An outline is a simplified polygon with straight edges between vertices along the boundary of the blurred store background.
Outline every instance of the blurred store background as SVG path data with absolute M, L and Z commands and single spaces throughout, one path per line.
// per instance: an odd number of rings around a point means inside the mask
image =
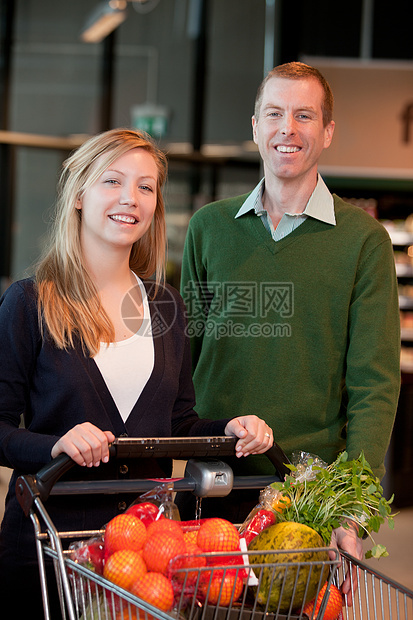
M 393 238 L 399 283 L 402 326 L 402 389 L 396 425 L 387 460 L 388 473 L 383 481 L 387 496 L 394 492 L 407 524 L 398 539 L 401 548 L 412 547 L 411 523 L 413 498 L 413 4 L 404 0 L 348 0 L 344 2 L 267 0 L 0 0 L 0 173 L 2 190 L 0 204 L 0 283 L 3 291 L 12 280 L 26 276 L 39 254 L 55 197 L 55 186 L 63 159 L 90 134 L 116 126 L 136 126 L 151 132 L 168 154 L 170 171 L 166 192 L 169 246 L 168 279 L 179 288 L 180 262 L 187 224 L 192 212 L 211 200 L 249 191 L 260 178 L 260 162 L 251 137 L 251 118 L 256 90 L 264 74 L 276 64 L 298 59 L 318 67 L 331 83 L 336 100 L 336 131 L 332 147 L 323 156 L 321 171 L 330 189 L 358 205 L 383 222 Z M 403 567 L 403 582 L 413 588 L 413 574 Z

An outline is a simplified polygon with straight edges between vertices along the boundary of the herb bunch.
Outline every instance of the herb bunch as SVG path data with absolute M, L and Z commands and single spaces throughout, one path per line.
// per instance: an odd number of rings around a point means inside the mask
M 394 530 L 394 522 L 390 504 L 393 500 L 393 495 L 388 501 L 384 498 L 379 479 L 374 475 L 362 452 L 358 459 L 348 460 L 347 452 L 342 452 L 332 464 L 324 468 L 313 464 L 313 480 L 298 481 L 294 474 L 297 470 L 296 466 L 288 465 L 293 474 L 287 476 L 284 482 L 273 483 L 271 486 L 290 498 L 291 503 L 285 505 L 285 509 L 277 516 L 278 521 L 292 521 L 306 524 L 318 532 L 328 547 L 331 540 L 332 530 L 340 526 L 349 527 L 347 520 L 353 521 L 359 527 L 358 536 L 368 535 L 373 544 L 372 549 L 366 552 L 365 557 L 383 557 L 388 555 L 385 546 L 376 544 L 370 532 L 378 532 L 381 525 L 387 520 L 389 527 Z M 311 460 L 307 463 L 311 465 Z

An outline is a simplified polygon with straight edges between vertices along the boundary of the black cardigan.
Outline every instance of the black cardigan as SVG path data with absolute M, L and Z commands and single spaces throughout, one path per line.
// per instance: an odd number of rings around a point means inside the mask
M 152 322 L 155 352 L 155 364 L 150 378 L 127 420 L 123 421 L 95 361 L 83 354 L 80 345 L 68 351 L 58 350 L 47 337 L 42 339 L 38 322 L 36 291 L 32 279 L 27 279 L 12 284 L 0 300 L 0 464 L 14 469 L 6 502 L 5 514 L 0 533 L 0 543 L 10 545 L 23 554 L 31 552 L 26 546 L 34 539 L 31 521 L 25 517 L 15 497 L 14 486 L 17 475 L 34 472 L 51 460 L 50 453 L 55 442 L 73 426 L 88 421 L 102 429 L 112 431 L 115 436 L 150 437 L 223 435 L 227 420 L 210 421 L 199 419 L 193 408 L 195 403 L 191 374 L 190 347 L 185 332 L 186 325 L 183 302 L 176 290 L 169 286 L 161 287 L 155 299 L 151 299 L 154 283 L 146 282 Z M 134 496 L 100 496 L 72 497 L 50 496 L 47 508 L 57 528 L 61 530 L 100 528 L 119 511 L 120 501 L 132 502 Z M 133 459 L 125 463 L 113 460 L 97 468 L 74 468 L 64 477 L 82 479 L 157 478 L 171 476 L 171 459 Z M 19 427 L 21 414 L 24 414 L 24 427 Z

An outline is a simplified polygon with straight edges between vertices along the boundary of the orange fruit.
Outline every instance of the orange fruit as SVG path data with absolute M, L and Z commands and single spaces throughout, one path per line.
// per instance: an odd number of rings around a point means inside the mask
M 137 607 L 128 607 L 127 603 L 123 600 L 122 607 L 116 613 L 115 620 L 158 620 L 158 619 L 141 609 Z
M 200 528 L 192 530 L 186 531 L 185 530 L 183 534 L 185 542 L 188 543 L 196 544 L 197 543 L 198 529 Z
M 164 518 L 160 520 L 154 521 L 148 524 L 147 529 L 147 536 L 148 538 L 154 534 L 158 533 L 162 533 L 173 534 L 177 536 L 183 537 L 183 532 L 179 522 L 171 519 Z
M 238 530 L 231 522 L 221 518 L 209 518 L 200 526 L 197 537 L 197 544 L 203 551 L 212 552 L 235 551 L 239 549 L 240 542 Z
M 141 610 L 135 611 L 135 609 L 131 608 L 129 612 L 129 610 L 126 603 L 124 603 L 124 608 L 120 611 L 116 612 L 115 620 L 140 620 L 141 615 L 140 617 Z M 143 620 L 143 611 L 142 613 L 142 620 Z M 148 618 L 152 618 L 149 615 Z
M 218 569 L 204 572 L 201 578 L 200 587 L 200 591 L 206 602 L 212 605 L 218 605 L 223 607 L 227 607 L 237 601 L 242 592 L 243 586 L 243 580 L 240 572 L 233 570 L 227 570 Z
M 105 563 L 103 575 L 107 579 L 125 589 L 129 590 L 132 584 L 138 579 L 145 575 L 147 571 L 147 568 L 141 554 L 129 549 L 123 549 L 112 553 Z
M 172 609 L 174 600 L 174 595 L 172 585 L 165 575 L 158 572 L 148 572 L 142 577 L 137 579 L 131 588 L 132 594 L 165 612 Z
M 113 518 L 106 526 L 104 538 L 105 544 L 105 557 L 108 558 L 112 553 L 124 549 L 129 549 L 134 551 L 138 551 L 142 548 L 146 538 L 146 527 L 140 519 L 130 514 L 120 514 Z
M 198 569 L 207 565 L 206 557 L 199 554 L 203 554 L 203 552 L 195 543 L 187 543 L 185 554 L 172 559 L 169 566 L 170 570 L 169 574 L 180 582 L 185 582 L 185 585 L 193 585 L 198 580 L 199 570 L 189 571 L 191 570 L 184 570 L 177 572 L 180 569 L 188 569 L 193 568 Z
M 186 547 L 183 537 L 182 531 L 178 537 L 173 533 L 158 532 L 148 537 L 143 548 L 143 557 L 149 571 L 163 573 L 167 572 L 169 562 L 172 558 L 185 553 Z
M 287 495 L 281 495 L 277 499 L 276 498 L 272 504 L 272 510 L 279 513 L 283 512 L 291 503 L 291 498 Z
M 331 584 L 329 590 L 329 597 L 323 617 L 324 620 L 335 620 L 338 618 L 343 606 L 343 598 L 339 589 L 333 584 Z M 319 609 L 328 584 L 326 582 L 321 589 L 317 598 L 317 601 L 313 600 L 305 605 L 302 611 L 304 613 L 314 620 L 318 618 Z
M 136 607 L 134 608 L 128 608 L 124 601 L 122 611 L 116 612 L 115 620 L 159 620 L 159 619 L 141 609 Z

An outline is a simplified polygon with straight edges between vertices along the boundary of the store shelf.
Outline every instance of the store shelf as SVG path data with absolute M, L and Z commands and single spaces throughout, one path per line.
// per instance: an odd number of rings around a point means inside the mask
M 413 310 L 413 298 L 403 295 L 399 295 L 399 305 L 401 310 Z
M 401 230 L 394 230 L 390 228 L 387 228 L 389 235 L 393 245 L 396 246 L 403 247 L 413 245 L 413 234 L 407 231 Z
M 396 263 L 396 274 L 398 278 L 413 278 L 413 265 L 405 263 Z
M 413 328 L 402 327 L 401 330 L 401 337 L 402 341 L 404 341 L 408 342 L 413 341 Z
M 405 373 L 413 373 L 413 359 L 405 359 L 402 355 L 401 359 L 400 368 L 401 366 L 401 371 Z

